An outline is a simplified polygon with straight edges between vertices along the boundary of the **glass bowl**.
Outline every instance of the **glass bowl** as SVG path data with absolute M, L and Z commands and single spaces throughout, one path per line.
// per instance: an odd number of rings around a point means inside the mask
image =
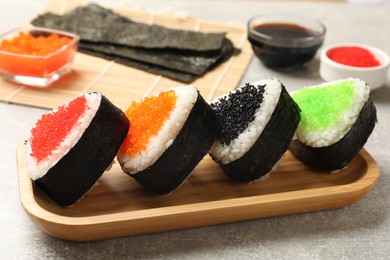
M 44 55 L 32 54 L 21 54 L 0 49 L 0 76 L 5 80 L 24 85 L 39 87 L 46 87 L 70 71 L 75 53 L 76 53 L 79 40 L 79 36 L 74 34 L 57 30 L 35 27 L 27 27 L 25 28 L 20 28 L 6 33 L 0 36 L 0 44 L 6 41 L 11 41 L 20 35 L 29 33 L 35 38 L 40 37 L 38 36 L 48 37 L 53 34 L 56 34 L 61 37 L 66 37 L 70 39 L 67 43 L 58 49 Z M 41 48 L 40 44 L 35 48 Z
M 338 44 L 330 45 L 323 49 L 321 53 L 320 70 L 320 76 L 326 81 L 330 81 L 352 77 L 361 79 L 367 83 L 371 89 L 375 89 L 381 87 L 386 83 L 387 77 L 388 72 L 390 64 L 390 60 L 389 55 L 385 52 L 375 47 L 370 46 L 361 44 L 349 43 L 340 43 Z M 344 47 L 359 47 L 368 50 L 375 58 L 379 62 L 379 66 L 367 67 L 360 67 L 345 65 L 331 59 L 328 55 L 330 50 Z
M 267 14 L 252 17 L 248 22 L 248 41 L 252 44 L 252 48 L 255 54 L 265 66 L 275 69 L 292 69 L 306 66 L 314 57 L 317 51 L 322 45 L 325 37 L 326 29 L 324 25 L 318 21 L 299 14 L 289 14 L 277 13 L 275 14 Z

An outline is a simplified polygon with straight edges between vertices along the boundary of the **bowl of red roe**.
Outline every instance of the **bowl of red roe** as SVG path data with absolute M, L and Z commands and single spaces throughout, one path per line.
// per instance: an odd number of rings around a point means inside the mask
M 46 87 L 70 71 L 77 48 L 80 37 L 74 34 L 61 31 L 36 27 L 27 27 L 11 31 L 0 36 L 0 76 L 5 80 L 24 85 L 39 87 Z
M 320 75 L 324 80 L 329 81 L 350 77 L 359 78 L 367 83 L 371 89 L 375 89 L 384 85 L 387 80 L 387 76 L 390 64 L 390 59 L 387 53 L 375 47 L 361 44 L 349 43 L 343 43 L 339 44 L 331 45 L 323 49 L 321 54 L 320 71 Z

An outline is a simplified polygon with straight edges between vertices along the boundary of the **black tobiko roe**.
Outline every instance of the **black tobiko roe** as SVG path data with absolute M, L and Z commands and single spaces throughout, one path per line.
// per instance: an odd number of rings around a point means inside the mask
M 265 85 L 255 86 L 247 83 L 242 88 L 230 93 L 226 96 L 221 98 L 216 102 L 212 103 L 211 106 L 215 112 L 216 116 L 218 129 L 217 138 L 220 143 L 223 144 L 229 145 L 231 141 L 238 137 L 248 126 L 254 119 L 255 112 L 260 106 L 263 100 L 264 89 Z

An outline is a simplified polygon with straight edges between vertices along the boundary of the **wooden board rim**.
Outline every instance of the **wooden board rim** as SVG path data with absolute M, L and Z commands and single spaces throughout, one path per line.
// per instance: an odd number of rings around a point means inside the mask
M 371 190 L 379 178 L 379 168 L 376 162 L 366 150 L 362 149 L 359 154 L 367 165 L 367 170 L 362 177 L 353 183 L 335 186 L 312 188 L 309 196 L 307 191 L 290 191 L 278 194 L 270 194 L 237 198 L 220 201 L 201 202 L 188 205 L 178 205 L 159 208 L 147 209 L 136 212 L 125 212 L 109 214 L 104 216 L 69 217 L 56 214 L 46 210 L 39 205 L 35 199 L 33 192 L 33 186 L 27 174 L 24 158 L 24 144 L 20 143 L 17 150 L 17 161 L 19 180 L 19 190 L 21 203 L 28 216 L 45 232 L 55 237 L 68 240 L 85 241 L 164 231 L 238 221 L 259 218 L 292 214 L 344 207 L 357 201 Z M 281 209 L 279 205 L 300 205 L 289 209 Z M 179 217 L 184 221 L 177 223 Z M 100 229 L 105 230 L 104 232 L 95 232 Z

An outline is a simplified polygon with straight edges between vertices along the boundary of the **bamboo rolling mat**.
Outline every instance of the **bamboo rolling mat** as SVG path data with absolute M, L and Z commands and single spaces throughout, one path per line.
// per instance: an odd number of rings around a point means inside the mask
M 131 101 L 140 99 L 144 96 L 162 91 L 175 86 L 183 85 L 183 83 L 166 78 L 99 58 L 77 52 L 74 62 L 72 71 L 47 88 L 38 88 L 19 85 L 0 80 L 0 100 L 7 103 L 12 103 L 51 109 L 61 105 L 82 94 L 95 91 L 100 92 L 108 98 L 116 105 L 123 110 L 127 108 Z M 202 20 L 191 17 L 181 17 L 163 14 L 157 14 L 142 10 L 132 10 L 128 8 L 116 6 L 110 9 L 135 21 L 147 23 L 153 23 L 177 29 L 196 30 L 204 32 L 226 32 L 226 36 L 232 41 L 235 47 L 241 49 L 240 53 L 226 61 L 192 83 L 197 87 L 204 98 L 210 100 L 227 92 L 234 89 L 238 84 L 250 61 L 253 53 L 246 37 L 246 26 L 231 25 Z M 60 14 L 68 11 L 78 6 L 85 4 L 77 1 L 49 0 L 44 12 L 48 11 Z

